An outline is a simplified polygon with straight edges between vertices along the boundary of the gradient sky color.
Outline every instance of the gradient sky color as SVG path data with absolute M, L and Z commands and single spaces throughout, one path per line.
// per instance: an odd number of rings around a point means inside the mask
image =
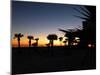
M 60 31 L 59 32 L 58 28 L 65 29 L 65 30 L 71 28 L 79 28 L 77 27 L 82 26 L 82 19 L 77 18 L 74 16 L 72 15 L 77 15 L 82 16 L 81 14 L 73 9 L 74 8 L 81 9 L 79 8 L 84 6 L 77 5 L 63 4 L 47 3 L 31 2 L 16 1 L 12 1 L 12 46 L 17 45 L 17 40 L 13 39 L 14 32 L 15 33 L 23 33 L 25 35 L 21 40 L 21 44 L 26 45 L 28 46 L 28 42 L 27 35 L 33 35 L 35 39 L 36 38 L 40 38 L 39 43 L 40 45 L 44 45 L 44 44 L 48 43 L 47 38 L 46 38 L 48 34 L 57 34 L 59 38 L 60 37 L 65 35 Z M 58 41 L 54 42 L 57 44 L 60 42 Z M 33 40 L 32 42 L 34 42 Z

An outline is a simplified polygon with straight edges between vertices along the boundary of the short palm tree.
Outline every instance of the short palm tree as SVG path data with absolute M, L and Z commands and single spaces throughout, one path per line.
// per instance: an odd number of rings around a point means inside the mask
M 63 37 L 59 37 L 60 45 L 61 47 L 62 43 Z
M 67 40 L 63 41 L 64 45 L 66 46 L 67 41 L 65 41 Z
M 31 40 L 35 39 L 34 38 L 34 37 L 30 35 L 26 37 L 29 39 L 29 47 L 31 47 Z
M 37 45 L 38 47 L 38 42 L 39 38 L 35 38 Z
M 18 47 L 20 47 L 20 37 L 21 39 L 24 35 L 20 33 L 16 33 L 15 35 L 14 33 L 14 39 L 17 38 L 18 43 Z
M 59 39 L 57 38 L 59 37 L 55 34 L 50 34 L 47 36 L 47 40 L 48 39 L 51 46 L 53 47 L 54 41 L 55 40 Z

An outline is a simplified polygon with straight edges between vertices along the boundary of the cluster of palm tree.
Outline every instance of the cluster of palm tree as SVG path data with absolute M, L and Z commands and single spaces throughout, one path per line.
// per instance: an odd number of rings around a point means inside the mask
M 46 45 L 49 46 L 53 47 L 54 45 L 54 41 L 59 39 L 60 45 L 61 47 L 62 45 L 63 42 L 64 44 L 66 47 L 66 44 L 68 40 L 69 39 L 65 39 L 64 42 L 63 39 L 65 37 L 61 37 L 57 38 L 59 37 L 55 34 L 49 34 L 47 37 L 47 38 L 49 41 L 50 42 Z M 35 46 L 36 48 L 38 45 L 39 38 L 34 38 L 34 36 L 30 35 L 27 36 L 27 37 L 29 45 L 29 47 Z M 24 35 L 20 33 L 16 33 L 15 35 L 14 33 L 14 40 L 16 38 L 18 42 L 18 47 L 20 47 L 20 40 L 23 36 L 24 38 Z M 37 41 L 34 43 L 30 42 L 33 40 Z
M 49 41 L 49 43 L 45 45 L 53 47 L 54 45 L 54 40 L 58 40 L 59 38 L 60 46 L 62 46 L 62 43 L 64 43 L 66 47 L 66 44 L 68 40 L 69 39 L 65 39 L 63 42 L 63 39 L 65 37 L 61 37 L 57 38 L 59 37 L 55 34 L 49 34 L 47 37 L 47 38 Z
M 33 40 L 36 40 L 37 45 L 34 46 L 38 46 L 38 42 L 39 38 L 36 38 L 34 39 L 34 36 L 30 35 L 28 35 L 27 38 L 29 41 L 29 47 L 33 46 L 32 45 L 31 41 Z M 24 35 L 20 33 L 16 33 L 15 35 L 14 33 L 14 40 L 16 38 L 18 42 L 18 47 L 20 47 L 20 40 Z
M 63 42 L 64 43 L 64 47 L 65 46 L 72 44 L 71 40 L 70 42 L 70 37 L 72 40 L 72 36 L 71 35 L 67 38 L 64 39 L 64 37 L 61 37 L 57 38 L 59 37 L 55 34 L 49 34 L 47 37 L 47 38 L 49 41 L 49 43 L 45 45 L 53 47 L 54 45 L 54 40 L 58 40 L 59 38 L 60 45 L 61 47 Z M 74 42 L 77 40 L 75 39 L 73 40 L 76 40 L 72 42 Z M 68 40 L 68 38 L 69 38 L 69 39 Z M 63 40 L 64 40 L 65 41 L 63 41 Z M 68 44 L 67 45 L 67 43 L 68 43 Z

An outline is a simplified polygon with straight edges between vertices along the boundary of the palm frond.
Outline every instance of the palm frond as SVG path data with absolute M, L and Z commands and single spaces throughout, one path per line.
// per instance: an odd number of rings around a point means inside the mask
M 67 33 L 69 31 L 64 30 L 59 28 L 59 32 L 60 31 Z
M 86 8 L 86 10 L 82 7 L 79 8 L 82 10 L 89 15 L 90 15 L 89 9 L 88 11 Z
M 89 14 L 87 14 L 83 12 L 82 12 L 79 10 L 75 8 L 72 8 L 81 14 L 86 17 L 89 17 Z
M 88 20 L 90 19 L 83 17 L 75 15 L 72 16 L 74 16 L 81 19 Z

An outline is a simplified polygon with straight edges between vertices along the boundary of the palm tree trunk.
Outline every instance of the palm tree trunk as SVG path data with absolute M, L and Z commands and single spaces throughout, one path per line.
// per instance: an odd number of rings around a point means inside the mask
M 18 40 L 18 47 L 20 47 L 20 40 Z
M 53 48 L 53 40 L 51 40 L 51 45 Z
M 31 40 L 29 40 L 29 47 L 31 47 Z

